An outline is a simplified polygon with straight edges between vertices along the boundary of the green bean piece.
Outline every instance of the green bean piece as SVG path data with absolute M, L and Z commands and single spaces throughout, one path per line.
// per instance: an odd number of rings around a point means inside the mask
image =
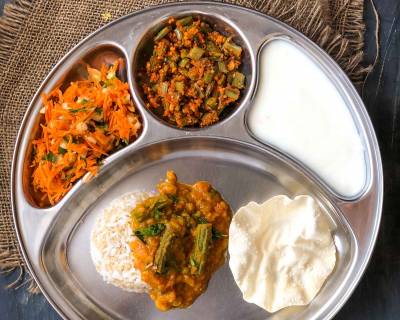
M 206 106 L 212 109 L 216 109 L 217 105 L 218 102 L 216 97 L 211 97 L 206 100 Z
M 187 58 L 183 58 L 179 63 L 179 67 L 183 67 L 181 68 L 187 67 L 185 66 L 189 63 L 189 59 Z
M 234 72 L 233 75 L 231 83 L 233 87 L 240 89 L 244 88 L 244 84 L 245 78 L 244 74 L 243 74 L 239 72 Z
M 167 262 L 171 246 L 176 236 L 175 232 L 169 227 L 167 226 L 161 238 L 160 243 L 155 255 L 154 260 L 154 264 L 156 268 L 156 272 L 160 274 L 162 274 L 166 273 L 168 268 L 167 266 Z
M 212 71 L 208 71 L 204 74 L 203 79 L 206 84 L 210 83 L 213 79 L 214 73 L 214 71 L 210 70 Z
M 192 24 L 193 20 L 193 17 L 192 16 L 188 16 L 183 18 L 182 18 L 176 21 L 177 26 L 178 25 L 185 26 L 191 24 Z
M 223 58 L 223 54 L 219 48 L 215 43 L 211 41 L 207 41 L 206 46 L 207 44 L 207 50 L 209 51 L 208 55 L 214 58 L 222 59 Z
M 182 33 L 179 29 L 175 28 L 177 29 L 174 29 L 174 32 L 178 40 L 181 40 L 182 38 Z
M 242 48 L 233 43 L 228 40 L 224 42 L 223 48 L 226 50 L 234 55 L 234 56 L 239 58 L 241 56 Z
M 211 242 L 212 234 L 212 224 L 207 223 L 205 224 L 198 224 L 196 227 L 195 233 L 194 248 L 190 258 L 190 262 L 194 268 L 192 268 L 192 273 L 199 275 L 204 272 L 205 267 L 207 258 L 207 254 L 209 246 Z
M 210 51 L 209 54 L 211 60 L 213 60 L 218 61 L 223 59 L 224 55 L 221 51 Z
M 206 41 L 207 50 L 210 51 L 218 51 L 219 49 L 216 44 L 212 41 Z
M 172 29 L 168 26 L 160 30 L 158 34 L 154 37 L 154 41 L 156 42 L 160 40 L 166 36 L 171 30 Z
M 205 51 L 201 48 L 197 47 L 193 47 L 189 52 L 189 57 L 194 60 L 199 60 L 203 55 Z
M 228 73 L 228 70 L 224 62 L 222 61 L 218 61 L 218 68 L 220 72 L 224 73 Z
M 196 83 L 195 82 L 194 87 L 196 90 L 198 94 L 199 98 L 204 98 L 204 93 L 201 87 Z
M 239 98 L 240 92 L 238 89 L 234 88 L 225 88 L 225 95 L 229 98 L 233 99 L 233 101 L 235 101 Z
M 184 94 L 184 82 L 175 82 L 175 88 L 178 93 L 183 94 Z
M 206 90 L 205 95 L 206 97 L 210 96 L 214 87 L 215 82 L 213 80 L 212 82 L 208 84 Z

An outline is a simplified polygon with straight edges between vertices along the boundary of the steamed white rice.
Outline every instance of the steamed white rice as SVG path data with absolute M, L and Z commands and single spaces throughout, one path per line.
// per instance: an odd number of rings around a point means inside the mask
M 135 207 L 136 203 L 141 202 L 150 195 L 139 192 L 130 192 L 112 201 L 97 219 L 91 234 L 91 244 L 90 242 L 92 260 L 98 273 L 102 276 L 103 280 L 125 290 L 135 292 L 147 292 L 149 288 L 141 279 L 140 271 L 134 268 L 134 258 L 129 244 L 134 237 L 130 222 L 130 211 Z

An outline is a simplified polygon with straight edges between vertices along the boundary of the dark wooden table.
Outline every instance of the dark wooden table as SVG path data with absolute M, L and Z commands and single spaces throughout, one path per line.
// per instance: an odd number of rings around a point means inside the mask
M 380 319 L 390 320 L 400 319 L 400 211 L 400 178 L 400 114 L 400 54 L 400 0 L 375 0 L 381 21 L 380 44 L 380 59 L 373 72 L 368 79 L 363 94 L 363 99 L 374 125 L 379 142 L 383 159 L 385 182 L 385 193 L 383 217 L 378 239 L 373 256 L 366 272 L 356 290 L 335 319 Z M 61 319 L 41 295 L 28 295 L 25 290 L 8 290 L 4 288 L 11 280 L 10 276 L 0 276 L 0 319 L 36 320 Z M 366 48 L 367 60 L 372 61 L 375 53 L 373 32 L 375 24 L 370 0 L 365 0 L 367 4 L 365 17 L 367 22 L 366 41 Z M 9 0 L 0 0 L 0 13 L 4 5 Z

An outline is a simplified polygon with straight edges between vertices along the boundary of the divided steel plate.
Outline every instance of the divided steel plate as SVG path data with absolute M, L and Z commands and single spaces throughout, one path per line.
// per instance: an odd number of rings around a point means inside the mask
M 12 199 L 16 230 L 25 260 L 32 274 L 50 303 L 64 318 L 75 319 L 330 319 L 346 301 L 362 276 L 372 252 L 380 223 L 383 193 L 382 167 L 378 145 L 371 123 L 361 100 L 348 78 L 332 59 L 318 47 L 298 32 L 275 19 L 237 6 L 203 1 L 159 6 L 125 16 L 95 32 L 80 43 L 57 64 L 38 90 L 24 118 L 16 144 L 12 172 Z M 214 275 L 207 290 L 190 308 L 163 313 L 156 310 L 148 295 L 128 293 L 103 282 L 95 270 L 90 258 L 89 249 L 90 232 L 97 214 L 114 198 L 133 189 L 152 190 L 168 169 L 174 169 L 181 180 L 190 183 L 202 179 L 210 181 L 222 194 L 234 211 L 251 200 L 261 202 L 276 194 L 310 194 L 318 200 L 333 226 L 338 259 L 335 269 L 318 295 L 309 306 L 288 308 L 271 315 L 255 305 L 246 303 L 234 281 L 227 264 Z M 278 38 L 291 42 L 302 50 L 321 67 L 342 95 L 352 115 L 364 145 L 368 174 L 368 182 L 361 195 L 348 200 L 336 194 L 309 169 L 291 157 L 253 138 L 246 127 L 246 117 L 257 89 L 258 64 L 257 56 L 264 43 Z M 30 142 L 37 131 L 39 111 L 41 107 L 40 94 L 77 77 L 78 70 L 83 62 L 99 67 L 101 63 L 113 61 L 117 57 L 124 58 L 126 65 L 126 78 L 143 122 L 143 130 L 138 140 L 107 158 L 98 176 L 85 183 L 81 181 L 55 206 L 44 209 L 36 207 L 29 193 L 29 170 Z M 234 40 L 244 48 L 243 72 L 246 76 L 247 86 L 237 107 L 218 124 L 202 129 L 180 130 L 167 125 L 153 116 L 145 107 L 135 77 L 148 41 L 169 16 L 180 17 L 188 14 L 197 15 L 207 20 L 219 30 L 234 34 Z

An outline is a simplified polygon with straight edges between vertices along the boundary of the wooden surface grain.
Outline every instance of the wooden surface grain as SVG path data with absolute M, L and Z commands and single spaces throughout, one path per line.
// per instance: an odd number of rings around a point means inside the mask
M 400 49 L 400 0 L 374 0 L 381 19 L 380 46 L 380 59 L 373 72 L 369 77 L 362 94 L 367 109 L 374 125 L 380 146 L 383 160 L 385 184 L 385 193 L 382 223 L 374 253 L 366 272 L 357 288 L 346 304 L 334 319 L 392 320 L 400 318 L 400 213 L 396 211 L 400 206 L 400 114 Z M 42 295 L 28 295 L 25 290 L 7 290 L 5 287 L 16 275 L 0 275 L 0 319 L 39 320 L 60 319 Z M 372 61 L 375 53 L 374 44 L 374 32 L 375 22 L 371 6 L 370 0 L 365 0 L 367 4 L 365 18 L 367 23 L 366 40 L 367 61 Z M 0 13 L 4 5 L 7 0 L 0 0 Z

